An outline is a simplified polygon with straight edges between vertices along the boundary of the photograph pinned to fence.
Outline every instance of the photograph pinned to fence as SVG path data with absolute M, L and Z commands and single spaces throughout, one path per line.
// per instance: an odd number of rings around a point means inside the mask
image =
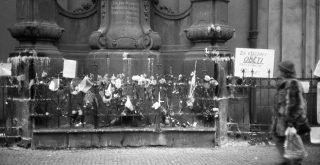
M 0 63 L 0 76 L 11 76 L 12 72 L 11 74 L 12 64 L 10 63 Z
M 76 78 L 76 77 L 77 61 L 75 60 L 70 60 L 64 59 L 63 72 L 63 77 L 68 78 Z
M 238 77 L 246 77 L 267 78 L 273 78 L 274 64 L 274 58 L 275 50 L 271 49 L 258 49 L 240 48 L 236 48 L 235 53 L 234 75 Z

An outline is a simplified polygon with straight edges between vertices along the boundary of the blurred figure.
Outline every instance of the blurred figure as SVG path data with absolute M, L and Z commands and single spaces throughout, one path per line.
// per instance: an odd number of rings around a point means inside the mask
M 303 89 L 301 84 L 296 78 L 296 73 L 294 64 L 290 61 L 284 61 L 279 63 L 278 67 L 282 81 L 278 87 L 277 86 L 277 91 L 274 98 L 274 111 L 271 130 L 274 136 L 275 140 L 276 146 L 284 160 L 279 164 L 288 165 L 297 165 L 301 164 L 302 159 L 288 160 L 283 157 L 284 153 L 284 144 L 286 137 L 285 132 L 288 127 L 294 126 L 297 130 L 299 135 L 305 134 L 309 131 L 307 127 L 303 127 L 307 125 L 306 110 L 306 104 L 302 94 L 303 94 Z

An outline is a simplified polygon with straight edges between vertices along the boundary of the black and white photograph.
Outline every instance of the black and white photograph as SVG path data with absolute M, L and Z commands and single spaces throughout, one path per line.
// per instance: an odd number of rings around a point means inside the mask
M 320 0 L 0 0 L 0 165 L 320 165 Z

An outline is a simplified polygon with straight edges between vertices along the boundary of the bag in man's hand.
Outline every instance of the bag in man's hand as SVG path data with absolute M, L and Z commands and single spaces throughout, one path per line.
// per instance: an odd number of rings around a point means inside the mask
M 306 157 L 307 157 L 308 154 L 305 149 L 302 141 L 300 136 L 297 134 L 297 130 L 293 127 L 288 127 L 285 132 L 286 138 L 284 145 L 285 148 L 284 157 L 290 160 L 302 159 Z

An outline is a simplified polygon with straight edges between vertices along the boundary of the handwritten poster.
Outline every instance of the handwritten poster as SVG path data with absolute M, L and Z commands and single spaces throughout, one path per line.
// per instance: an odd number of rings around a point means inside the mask
M 274 57 L 275 51 L 271 49 L 258 49 L 240 48 L 236 48 L 235 55 L 235 62 L 234 75 L 240 77 L 249 77 L 264 78 L 273 77 L 274 65 Z

